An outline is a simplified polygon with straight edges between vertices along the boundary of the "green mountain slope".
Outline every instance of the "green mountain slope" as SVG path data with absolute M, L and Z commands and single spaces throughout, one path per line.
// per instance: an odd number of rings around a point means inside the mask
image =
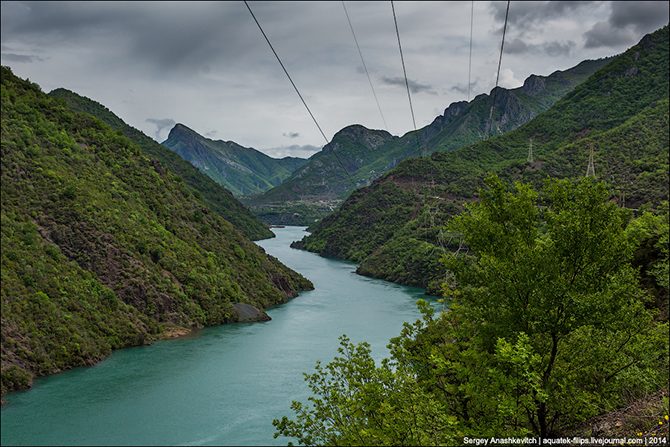
M 7 67 L 1 70 L 1 267 L 2 332 L 1 353 L 2 392 L 29 386 L 33 376 L 49 374 L 76 366 L 93 364 L 115 348 L 146 343 L 178 327 L 189 328 L 237 321 L 236 303 L 246 303 L 261 308 L 284 302 L 312 284 L 268 255 L 212 210 L 177 176 L 144 154 L 140 146 L 89 114 L 74 112 L 63 103 L 42 93 L 37 85 L 16 78 Z
M 331 200 L 340 198 L 357 187 L 364 186 L 369 176 L 373 178 L 379 175 L 375 172 L 365 172 L 365 167 L 377 160 L 385 157 L 385 152 L 389 144 L 398 140 L 398 138 L 383 130 L 372 130 L 360 125 L 351 125 L 337 132 L 329 143 L 319 152 L 310 157 L 307 164 L 296 170 L 291 177 L 278 186 L 257 197 L 253 197 L 252 204 L 257 204 L 298 200 Z
M 103 105 L 66 89 L 59 88 L 49 93 L 50 96 L 62 99 L 71 109 L 91 114 L 106 123 L 115 130 L 119 131 L 138 145 L 148 157 L 158 160 L 165 167 L 181 177 L 187 185 L 197 192 L 210 209 L 220 214 L 239 229 L 244 234 L 251 239 L 255 240 L 273 237 L 272 232 L 260 221 L 226 189 L 202 173 L 192 165 L 173 152 L 167 149 L 137 129 L 127 124 Z
M 231 141 L 213 140 L 204 137 L 182 124 L 177 124 L 170 132 L 167 140 L 161 144 L 170 149 L 221 185 L 227 188 L 234 194 L 240 196 L 260 193 L 278 185 L 307 161 L 305 159 L 290 157 L 279 159 L 272 158 L 254 149 L 241 146 Z
M 646 204 L 655 205 L 668 198 L 668 27 L 643 38 L 639 44 L 614 59 L 545 112 L 518 129 L 507 134 L 451 152 L 438 152 L 429 157 L 407 160 L 370 186 L 354 192 L 338 211 L 314 226 L 312 234 L 295 245 L 321 254 L 361 262 L 358 272 L 408 284 L 435 287 L 443 278 L 439 258 L 442 249 L 457 249 L 455 238 L 441 231 L 439 224 L 462 209 L 464 203 L 476 199 L 476 192 L 487 172 L 495 172 L 507 180 L 521 179 L 538 183 L 547 177 L 573 177 L 585 174 L 590 146 L 594 147 L 596 175 L 612 183 L 619 190 L 617 200 L 632 208 Z M 527 160 L 531 138 L 534 146 L 534 161 L 530 164 Z
M 251 201 L 256 214 L 260 205 L 300 200 L 333 200 L 345 198 L 354 189 L 368 184 L 407 158 L 425 155 L 437 151 L 449 151 L 481 140 L 487 131 L 491 104 L 493 100 L 491 95 L 482 94 L 472 100 L 453 103 L 429 125 L 400 137 L 395 137 L 385 131 L 371 130 L 359 125 L 350 126 L 337 133 L 330 144 L 309 159 L 309 163 L 299 169 L 286 181 Z M 546 110 L 559 99 L 607 63 L 607 59 L 585 61 L 567 71 L 557 71 L 548 76 L 530 76 L 521 87 L 514 89 L 496 88 L 492 133 L 502 133 L 512 130 L 529 121 L 539 113 Z M 352 178 L 345 174 L 333 153 L 335 151 Z

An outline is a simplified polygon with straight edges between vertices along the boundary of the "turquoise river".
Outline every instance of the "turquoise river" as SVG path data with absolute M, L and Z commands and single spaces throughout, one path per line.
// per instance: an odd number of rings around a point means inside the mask
M 291 414 L 289 406 L 293 399 L 305 401 L 309 393 L 301 374 L 312 371 L 316 360 L 327 362 L 336 354 L 339 335 L 346 334 L 354 341 L 369 341 L 378 360 L 387 353 L 386 344 L 390 338 L 399 334 L 403 322 L 418 318 L 416 300 L 423 296 L 423 291 L 356 275 L 354 265 L 289 248 L 289 244 L 305 235 L 302 227 L 275 229 L 277 238 L 258 242 L 266 251 L 311 280 L 316 288 L 268 311 L 272 322 L 228 325 L 208 328 L 183 338 L 158 342 L 150 346 L 119 350 L 96 366 L 77 369 L 37 380 L 31 390 L 8 394 L 1 411 L 1 445 L 287 445 L 287 438 L 273 439 L 272 419 Z

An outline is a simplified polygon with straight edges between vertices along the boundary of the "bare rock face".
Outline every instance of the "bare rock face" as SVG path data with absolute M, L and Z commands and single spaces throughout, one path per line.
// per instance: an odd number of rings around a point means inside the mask
M 525 81 L 522 88 L 524 92 L 530 95 L 534 95 L 538 94 L 542 92 L 546 89 L 546 78 L 541 76 L 531 75 Z
M 243 303 L 235 303 L 233 305 L 235 312 L 237 315 L 237 322 L 251 322 L 268 321 L 272 319 L 263 311 L 249 304 Z

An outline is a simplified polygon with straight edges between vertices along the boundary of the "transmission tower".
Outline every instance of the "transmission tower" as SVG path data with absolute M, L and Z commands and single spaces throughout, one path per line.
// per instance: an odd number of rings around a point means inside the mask
M 586 172 L 586 177 L 595 177 L 594 156 L 594 151 L 593 146 L 591 143 L 589 146 L 589 157 L 588 164 Z
M 533 151 L 533 140 L 534 139 L 530 138 L 529 148 L 527 161 L 528 161 L 529 164 L 532 164 L 534 162 Z

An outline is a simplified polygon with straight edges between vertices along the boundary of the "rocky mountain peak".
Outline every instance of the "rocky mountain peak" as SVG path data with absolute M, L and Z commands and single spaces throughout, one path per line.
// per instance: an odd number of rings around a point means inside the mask
M 194 139 L 200 137 L 198 133 L 181 123 L 177 123 L 169 132 L 168 139 L 188 139 L 186 140 Z
M 545 90 L 546 86 L 546 78 L 542 76 L 534 75 L 530 75 L 524 82 L 522 89 L 526 94 L 534 95 L 539 93 Z
M 469 104 L 467 101 L 459 101 L 450 104 L 444 111 L 444 118 L 448 120 L 460 115 L 466 110 Z
M 386 130 L 372 130 L 358 124 L 354 124 L 346 127 L 337 132 L 332 138 L 331 143 L 336 143 L 344 139 L 354 141 L 357 143 L 361 143 L 367 147 L 373 149 L 383 144 L 394 137 Z M 330 144 L 323 148 L 326 150 Z

